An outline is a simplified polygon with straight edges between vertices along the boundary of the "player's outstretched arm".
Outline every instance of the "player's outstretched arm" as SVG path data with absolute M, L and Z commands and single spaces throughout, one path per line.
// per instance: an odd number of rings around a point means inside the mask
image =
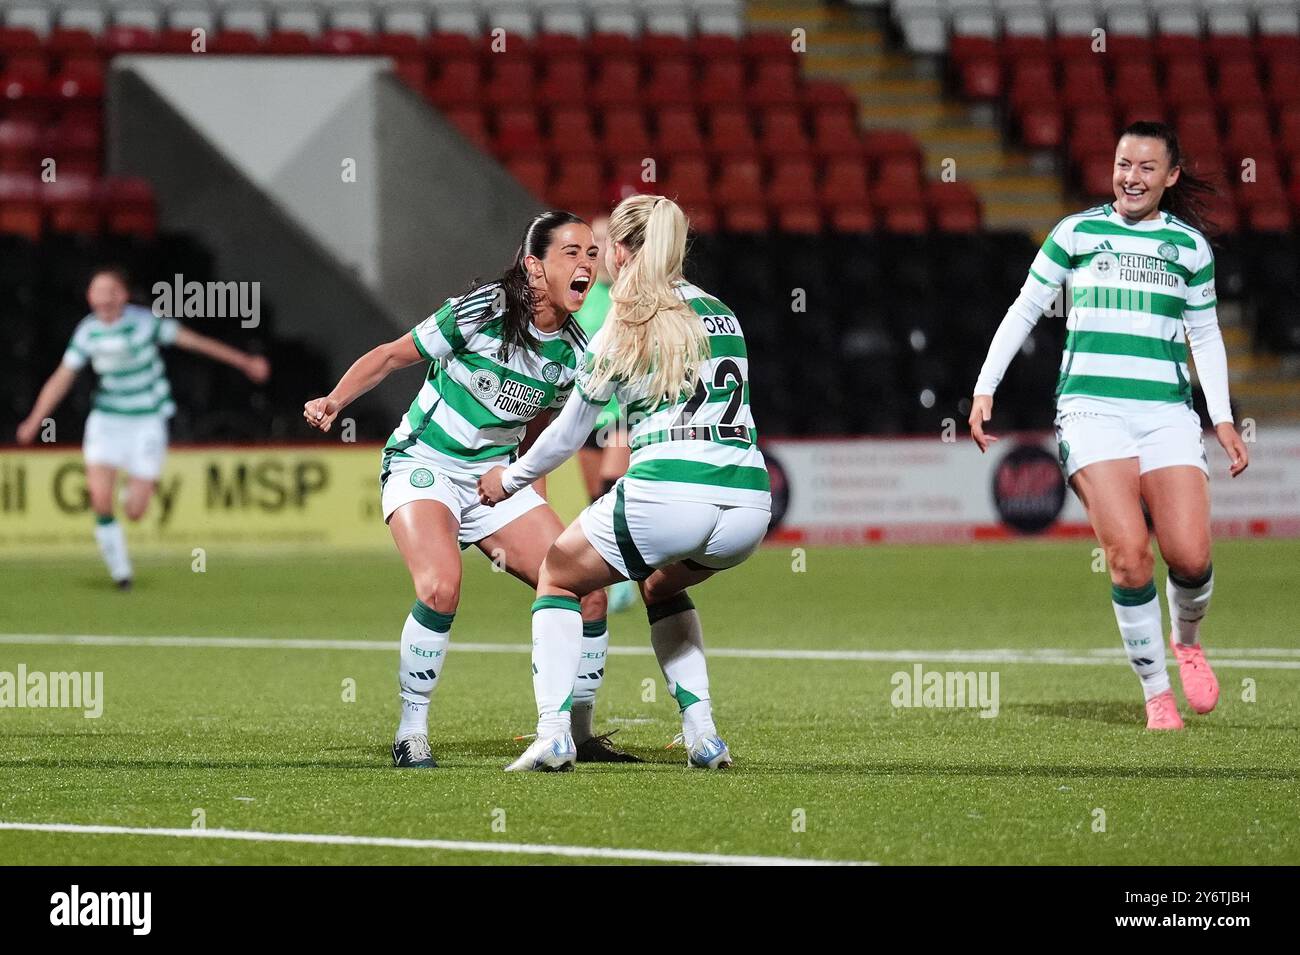
M 77 378 L 77 370 L 61 363 L 44 384 L 30 413 L 19 425 L 17 431 L 17 439 L 20 444 L 29 444 L 34 441 L 42 422 L 51 415 L 66 396 Z
M 329 395 L 305 402 L 304 417 L 310 426 L 324 432 L 328 432 L 336 416 L 350 403 L 376 386 L 394 371 L 426 360 L 417 348 L 413 336 L 408 334 L 398 339 L 376 347 L 356 360 L 339 381 Z
M 605 404 L 588 402 L 580 393 L 575 393 L 552 424 L 538 436 L 527 453 L 506 468 L 493 468 L 480 478 L 478 488 L 480 500 L 491 507 L 549 473 L 577 452 L 591 432 Z
M 178 331 L 174 344 L 177 347 L 200 354 L 236 368 L 252 381 L 259 384 L 264 382 L 269 378 L 270 370 L 269 362 L 263 357 L 245 352 L 227 345 L 215 339 L 202 335 L 182 326 Z

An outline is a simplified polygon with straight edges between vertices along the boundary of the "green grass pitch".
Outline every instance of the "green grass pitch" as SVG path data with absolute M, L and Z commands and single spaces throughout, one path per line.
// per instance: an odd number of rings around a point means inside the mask
M 1220 542 L 1216 547 L 1217 590 L 1203 636 L 1223 688 L 1219 708 L 1176 734 L 1147 734 L 1137 681 L 1119 656 L 1098 663 L 942 662 L 939 651 L 1059 649 L 1078 656 L 1119 647 L 1105 575 L 1092 572 L 1092 542 L 809 550 L 800 573 L 789 550 L 770 549 L 695 591 L 710 648 L 901 651 L 896 660 L 821 660 L 719 655 L 710 660 L 716 715 L 738 761 L 730 773 L 688 772 L 681 749 L 664 749 L 680 725 L 648 646 L 644 611 L 638 607 L 611 620 L 614 647 L 596 714 L 598 728 L 621 728 L 617 742 L 649 760 L 645 765 L 589 766 L 565 775 L 503 774 L 534 718 L 527 653 L 530 593 L 468 552 L 463 596 L 429 734 L 440 769 L 395 772 L 387 755 L 395 719 L 395 639 L 412 598 L 397 555 L 243 559 L 210 550 L 206 573 L 192 573 L 189 554 L 138 562 L 136 591 L 117 594 L 94 559 L 1 561 L 0 633 L 204 636 L 383 641 L 391 650 L 41 644 L 0 636 L 0 671 L 103 671 L 105 708 L 98 720 L 70 710 L 0 708 L 0 823 L 69 823 L 189 830 L 199 809 L 209 829 L 614 848 L 898 864 L 1271 864 L 1299 862 L 1300 648 L 1295 581 L 1300 541 Z M 555 862 L 565 859 L 481 851 L 0 830 L 0 864 L 353 864 Z M 928 670 L 997 671 L 1001 705 L 996 718 L 980 718 L 975 709 L 893 708 L 891 676 L 918 661 Z M 513 645 L 515 652 L 456 651 L 456 643 Z M 355 680 L 355 703 L 343 700 L 346 680 Z

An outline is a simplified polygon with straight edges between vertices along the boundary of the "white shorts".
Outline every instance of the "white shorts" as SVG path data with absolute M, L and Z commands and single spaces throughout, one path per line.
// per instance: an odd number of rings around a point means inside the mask
M 1170 404 L 1137 414 L 1119 415 L 1082 411 L 1059 413 L 1056 420 L 1059 459 L 1068 479 L 1080 469 L 1096 462 L 1137 457 L 1141 474 L 1164 467 L 1182 465 L 1197 467 L 1209 476 L 1199 415 L 1183 404 Z
M 86 420 L 83 442 L 83 453 L 86 464 L 109 466 L 122 470 L 132 477 L 156 481 L 161 476 L 167 452 L 168 434 L 166 418 L 156 415 L 124 415 L 92 410 Z
M 381 502 L 384 519 L 387 523 L 394 511 L 405 504 L 419 500 L 434 500 L 443 503 L 459 521 L 459 542 L 464 545 L 476 543 L 501 529 L 526 512 L 547 502 L 530 486 L 492 508 L 480 503 L 477 491 L 477 475 L 443 468 L 411 458 L 393 458 L 389 465 L 388 477 L 382 481 Z
M 625 499 L 624 483 L 621 479 L 614 488 L 585 509 L 579 519 L 586 537 L 601 556 L 624 577 L 635 580 L 645 579 L 654 570 L 685 559 L 707 569 L 725 570 L 743 562 L 761 543 L 770 522 L 770 511 L 764 508 L 662 500 Z

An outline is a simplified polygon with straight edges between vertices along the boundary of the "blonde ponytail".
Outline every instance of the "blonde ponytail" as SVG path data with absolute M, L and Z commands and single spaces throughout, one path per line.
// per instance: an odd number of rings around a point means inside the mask
M 684 212 L 671 200 L 661 196 L 636 195 L 622 201 L 609 218 L 608 241 L 622 243 L 631 253 L 631 259 L 623 266 L 611 289 L 611 309 L 602 332 L 602 347 L 592 379 L 593 389 L 612 379 L 631 383 L 649 376 L 648 397 L 654 401 L 673 400 L 695 389 L 700 364 L 709 354 L 708 338 L 699 317 L 682 299 L 673 285 L 682 278 L 688 225 Z

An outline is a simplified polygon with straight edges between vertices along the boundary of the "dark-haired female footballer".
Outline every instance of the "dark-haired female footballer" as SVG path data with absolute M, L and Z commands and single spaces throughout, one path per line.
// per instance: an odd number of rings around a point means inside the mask
M 1062 219 L 1043 243 L 1020 294 L 995 335 L 975 387 L 969 426 L 982 452 L 994 438 L 982 429 L 992 414 L 993 394 L 1010 362 L 1058 291 L 1068 283 L 1071 306 L 1067 339 L 1057 389 L 1056 429 L 1061 463 L 1105 551 L 1112 584 L 1112 604 L 1128 658 L 1143 686 L 1149 730 L 1175 730 L 1183 727 L 1166 668 L 1161 612 L 1153 576 L 1154 565 L 1142 503 L 1146 501 L 1162 556 L 1169 568 L 1166 592 L 1173 624 L 1171 639 L 1185 697 L 1192 710 L 1203 715 L 1215 708 L 1220 688 L 1199 643 L 1199 629 L 1209 605 L 1213 584 L 1207 463 L 1199 418 L 1193 410 L 1187 360 L 1189 345 L 1219 443 L 1227 453 L 1232 478 L 1247 469 L 1248 453 L 1232 422 L 1225 351 L 1217 322 L 1213 256 L 1202 209 L 1210 186 L 1190 173 L 1173 129 L 1161 123 L 1138 122 L 1125 129 L 1116 148 L 1113 177 L 1114 201 Z
M 499 279 L 448 301 L 407 335 L 371 350 L 352 365 L 329 395 L 306 402 L 304 416 L 311 426 L 327 432 L 340 412 L 394 370 L 427 361 L 426 382 L 384 448 L 380 478 L 383 515 L 412 576 L 416 599 L 402 629 L 398 674 L 401 713 L 391 754 L 396 767 L 435 767 L 428 739 L 428 708 L 446 663 L 451 625 L 460 600 L 461 546 L 476 545 L 487 555 L 504 554 L 505 569 L 534 588 L 545 553 L 563 529 L 558 517 L 530 485 L 505 508 L 487 508 L 478 501 L 475 482 L 485 470 L 512 461 L 527 430 L 534 433 L 569 396 L 587 339 L 571 316 L 581 307 L 594 276 L 597 251 L 589 225 L 572 213 L 549 211 L 530 221 L 512 264 Z M 583 606 L 583 631 L 605 633 L 605 594 L 595 592 Z M 603 738 L 586 735 L 583 758 L 592 761 L 630 761 Z

